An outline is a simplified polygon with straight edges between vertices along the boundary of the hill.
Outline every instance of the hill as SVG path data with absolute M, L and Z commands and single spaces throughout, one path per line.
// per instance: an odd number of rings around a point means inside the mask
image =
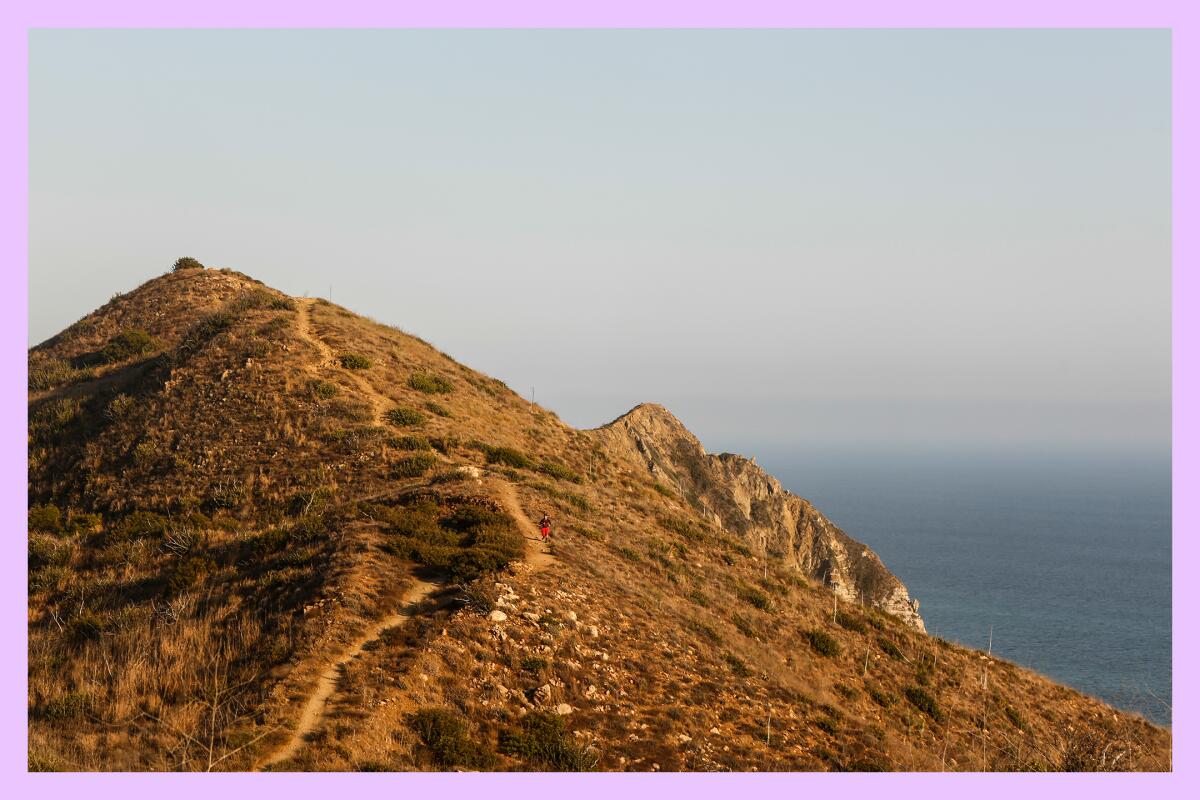
M 783 770 L 1169 769 L 1171 733 L 1010 663 L 925 634 L 917 603 L 876 556 L 746 458 L 712 454 L 664 407 L 644 404 L 596 430 L 578 430 L 413 336 L 321 300 L 289 297 L 237 272 L 185 265 L 111 301 L 29 353 L 29 754 L 31 769 L 111 770 L 242 769 L 399 770 L 425 769 Z M 556 520 L 552 540 L 543 544 L 532 521 L 547 512 Z

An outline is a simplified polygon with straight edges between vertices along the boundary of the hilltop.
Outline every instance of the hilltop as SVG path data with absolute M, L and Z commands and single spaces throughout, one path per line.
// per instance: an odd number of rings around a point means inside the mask
M 83 770 L 253 769 L 392 770 L 431 769 L 774 770 L 1170 769 L 1170 733 L 1012 664 L 926 634 L 916 601 L 874 553 L 741 455 L 711 454 L 667 408 L 645 403 L 598 429 L 581 430 L 411 335 L 320 299 L 292 298 L 240 273 L 184 263 L 111 301 L 29 352 L 29 695 L 31 768 Z M 541 543 L 533 522 L 546 511 L 556 520 L 552 542 Z

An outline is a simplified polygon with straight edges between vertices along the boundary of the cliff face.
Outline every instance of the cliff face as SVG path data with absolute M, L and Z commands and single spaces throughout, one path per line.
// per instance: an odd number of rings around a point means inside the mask
M 716 455 L 706 453 L 700 441 L 664 407 L 645 403 L 595 432 L 607 445 L 630 462 L 643 464 L 656 481 L 679 494 L 718 528 L 735 535 L 759 555 L 780 559 L 807 576 L 823 582 L 848 603 L 864 602 L 897 616 L 916 629 L 925 631 L 917 600 L 910 598 L 906 586 L 885 567 L 877 555 L 868 547 L 846 535 L 808 501 L 789 492 L 750 459 L 727 453 Z

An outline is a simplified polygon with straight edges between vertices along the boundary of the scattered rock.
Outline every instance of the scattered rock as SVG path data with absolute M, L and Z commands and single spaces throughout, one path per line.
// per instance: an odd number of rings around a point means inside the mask
M 594 637 L 599 637 L 599 632 L 597 626 L 591 625 L 586 628 L 586 632 L 589 636 Z
M 565 703 L 561 703 L 556 706 L 554 710 L 557 715 L 564 716 L 570 714 L 574 711 L 573 707 Z
M 508 615 L 504 612 L 498 609 L 495 609 L 488 614 L 488 620 L 492 622 L 502 622 L 508 619 Z

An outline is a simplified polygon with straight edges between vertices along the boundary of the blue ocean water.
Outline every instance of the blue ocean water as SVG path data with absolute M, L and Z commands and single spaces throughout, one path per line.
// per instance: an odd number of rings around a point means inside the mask
M 758 463 L 781 480 L 786 488 L 808 499 L 851 536 L 869 544 L 921 602 L 920 610 L 930 632 L 975 648 L 987 649 L 990 631 L 994 653 L 1161 724 L 1171 724 L 1171 490 L 1169 457 L 971 455 L 824 453 L 759 455 Z

